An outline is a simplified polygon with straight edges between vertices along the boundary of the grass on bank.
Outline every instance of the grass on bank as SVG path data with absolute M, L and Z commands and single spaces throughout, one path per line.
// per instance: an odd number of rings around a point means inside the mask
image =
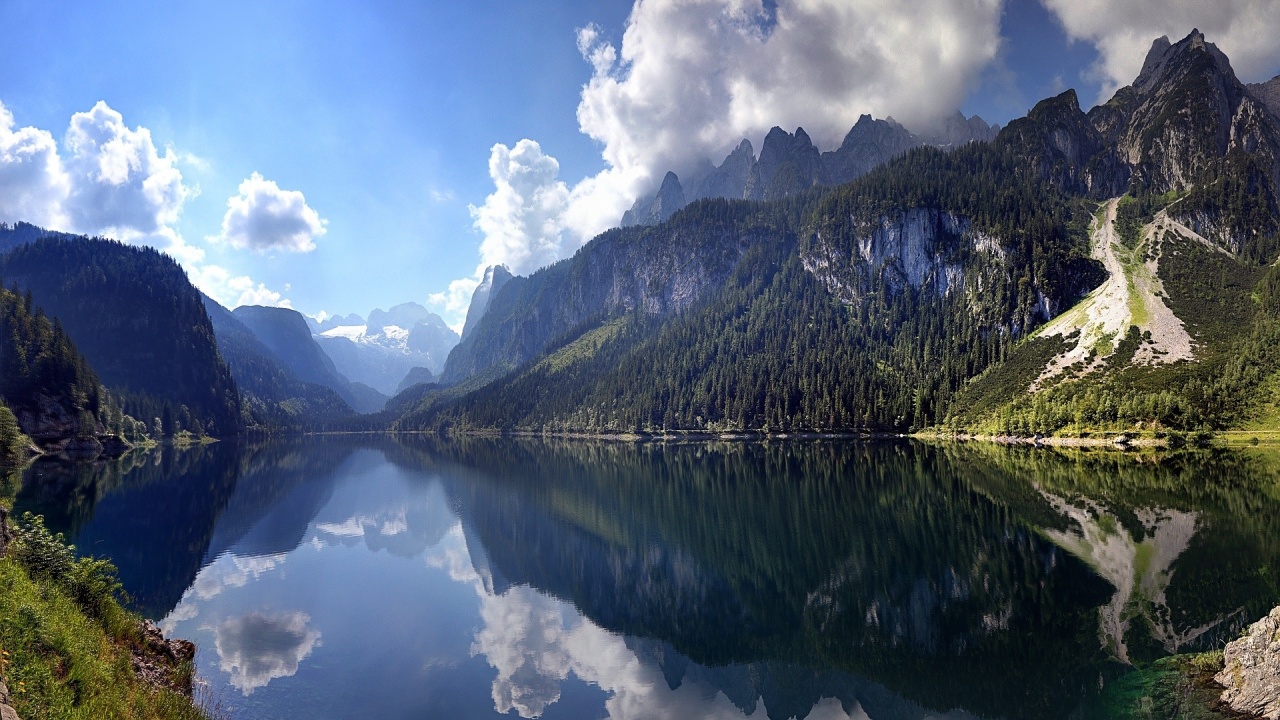
M 174 691 L 156 688 L 137 678 L 132 668 L 130 648 L 142 643 L 138 618 L 122 608 L 117 599 L 119 585 L 109 561 L 77 557 L 58 535 L 50 535 L 39 518 L 25 516 L 7 555 L 0 560 L 0 674 L 7 682 L 15 709 L 23 720 L 208 720 L 209 716 L 186 697 Z M 193 670 L 189 664 L 177 672 L 190 674 Z

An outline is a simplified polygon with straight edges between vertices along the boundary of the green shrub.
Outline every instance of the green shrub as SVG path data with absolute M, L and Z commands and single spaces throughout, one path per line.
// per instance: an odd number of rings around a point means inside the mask
M 67 544 L 61 533 L 53 534 L 45 526 L 43 517 L 26 512 L 16 527 L 16 538 L 11 550 L 13 556 L 26 570 L 33 579 L 47 581 L 58 585 L 91 616 L 105 620 L 104 614 L 115 605 L 112 601 L 121 596 L 122 586 L 118 580 L 116 567 L 109 560 L 92 558 L 75 558 L 75 546 Z

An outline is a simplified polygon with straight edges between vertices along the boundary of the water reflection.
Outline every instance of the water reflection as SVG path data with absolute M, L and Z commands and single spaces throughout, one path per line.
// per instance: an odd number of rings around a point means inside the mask
M 91 468 L 40 466 L 27 475 L 17 506 L 43 511 L 87 551 L 115 558 L 139 608 L 200 645 L 199 673 L 232 692 L 235 717 L 379 716 L 384 717 L 758 717 L 781 718 L 1067 717 L 1128 667 L 1170 652 L 1212 646 L 1280 599 L 1275 572 L 1280 554 L 1280 461 L 1267 454 L 1184 454 L 1170 457 L 1048 452 L 975 446 L 827 443 L 649 445 L 468 439 L 323 438 L 238 447 L 223 443 L 190 455 L 166 453 Z
M 257 688 L 266 686 L 273 679 L 292 676 L 297 673 L 300 662 L 308 656 L 320 641 L 320 632 L 308 628 L 309 616 L 301 612 L 268 616 L 257 612 L 225 620 L 217 626 L 215 633 L 215 646 L 221 670 L 230 674 L 230 684 L 248 696 Z

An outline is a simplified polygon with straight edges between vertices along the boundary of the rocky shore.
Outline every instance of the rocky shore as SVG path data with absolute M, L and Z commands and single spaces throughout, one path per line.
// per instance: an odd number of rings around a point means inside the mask
M 1222 695 L 1222 701 L 1236 711 L 1245 715 L 1270 720 L 1280 720 L 1280 607 L 1276 607 L 1267 616 L 1250 626 L 1242 637 L 1228 644 L 1223 652 L 1224 668 L 1215 676 L 1215 680 L 1226 688 Z

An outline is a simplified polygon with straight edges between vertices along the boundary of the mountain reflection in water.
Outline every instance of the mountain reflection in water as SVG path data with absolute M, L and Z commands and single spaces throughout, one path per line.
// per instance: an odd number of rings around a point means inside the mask
M 199 645 L 198 669 L 237 718 L 334 716 L 419 717 L 747 717 L 791 718 L 1068 717 L 1130 667 L 1169 653 L 1215 646 L 1280 599 L 1274 568 L 1280 551 L 1280 459 L 1267 454 L 1188 453 L 1164 457 L 913 443 L 623 443 L 480 439 L 326 437 L 241 446 L 228 443 L 83 467 L 40 462 L 27 474 L 15 508 L 42 512 L 86 553 L 111 557 L 138 610 Z

